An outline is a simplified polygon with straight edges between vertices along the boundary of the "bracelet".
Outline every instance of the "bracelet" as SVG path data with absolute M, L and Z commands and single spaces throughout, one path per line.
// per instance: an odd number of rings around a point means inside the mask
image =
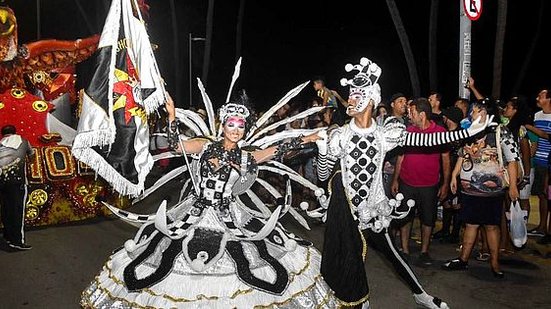
M 168 144 L 170 149 L 174 150 L 178 148 L 179 144 L 179 123 L 178 119 L 176 119 L 168 124 L 167 129 L 167 138 Z
M 281 142 L 276 148 L 275 154 L 274 155 L 274 159 L 278 161 L 281 161 L 286 153 L 290 151 L 303 148 L 302 144 L 303 140 L 302 141 L 303 135 L 298 135 L 300 136 L 296 137 L 284 142 Z

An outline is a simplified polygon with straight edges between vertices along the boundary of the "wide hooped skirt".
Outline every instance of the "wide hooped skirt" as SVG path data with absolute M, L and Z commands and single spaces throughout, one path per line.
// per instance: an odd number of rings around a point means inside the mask
M 230 258 L 227 252 L 210 268 L 200 273 L 193 271 L 181 254 L 176 258 L 171 270 L 162 280 L 147 288 L 131 292 L 127 289 L 124 279 L 124 269 L 132 260 L 124 249 L 113 254 L 105 264 L 102 271 L 82 294 L 81 305 L 85 308 L 337 308 L 338 302 L 320 274 L 321 255 L 313 246 L 297 246 L 295 250 L 281 254 L 276 258 L 288 272 L 288 284 L 282 293 L 277 294 L 257 289 L 243 282 L 237 275 L 236 263 Z M 260 262 L 252 247 L 243 241 L 244 255 L 251 264 L 252 274 L 269 282 L 276 280 L 274 271 L 268 264 Z M 159 261 L 151 261 L 140 266 L 136 271 L 145 274 L 151 271 Z

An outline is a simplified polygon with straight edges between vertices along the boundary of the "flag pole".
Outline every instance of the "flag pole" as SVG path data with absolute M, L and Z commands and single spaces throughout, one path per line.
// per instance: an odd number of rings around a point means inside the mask
M 184 157 L 184 160 L 188 169 L 189 175 L 191 179 L 191 183 L 193 184 L 193 189 L 194 189 L 197 196 L 199 196 L 199 188 L 197 187 L 197 183 L 196 183 L 191 170 L 191 166 L 187 157 L 186 148 L 184 147 L 184 143 L 182 143 L 182 139 L 180 139 L 180 135 L 178 135 L 178 145 L 179 143 L 181 150 L 182 148 L 182 153 Z M 142 15 L 138 6 L 138 3 L 134 0 L 133 0 L 134 4 L 136 7 L 136 11 L 138 11 L 138 18 L 139 16 L 141 22 L 143 22 Z M 191 61 L 191 33 L 189 34 L 190 48 L 190 63 Z M 169 97 L 169 95 L 165 87 L 164 92 L 165 99 Z M 155 62 L 155 67 L 159 73 L 159 77 L 160 76 L 160 72 L 158 67 L 157 66 L 157 62 Z M 190 77 L 191 75 L 191 66 L 190 68 Z M 190 88 L 190 97 L 191 95 L 191 86 Z M 190 99 L 190 103 L 191 105 L 191 101 Z M 190 80 L 191 82 L 191 77 Z

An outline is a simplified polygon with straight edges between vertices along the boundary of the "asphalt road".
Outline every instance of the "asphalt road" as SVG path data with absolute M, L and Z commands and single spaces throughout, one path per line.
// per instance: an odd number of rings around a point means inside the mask
M 79 298 L 82 291 L 99 271 L 111 251 L 121 246 L 125 240 L 132 237 L 136 229 L 120 221 L 106 218 L 100 218 L 84 223 L 31 230 L 27 234 L 28 243 L 34 246 L 32 250 L 24 252 L 9 252 L 4 243 L 0 243 L 0 308 L 79 308 Z M 471 259 L 469 271 L 447 272 L 440 269 L 440 265 L 444 260 L 457 256 L 456 246 L 447 244 L 434 243 L 431 249 L 431 255 L 436 261 L 432 266 L 426 267 L 414 266 L 416 273 L 428 292 L 443 299 L 453 308 L 551 308 L 551 265 L 550 260 L 537 255 L 528 249 L 501 259 L 506 276 L 504 280 L 494 279 L 488 264 Z M 372 308 L 417 308 L 409 291 L 375 250 L 370 248 L 366 265 L 371 291 L 371 300 Z M 313 224 L 311 232 L 303 229 L 291 219 L 285 219 L 285 225 L 295 233 L 313 241 L 317 247 L 321 248 L 323 240 L 323 225 Z M 145 213 L 152 210 L 162 197 L 158 197 L 137 205 L 136 209 Z M 417 249 L 418 245 L 412 240 L 412 248 Z

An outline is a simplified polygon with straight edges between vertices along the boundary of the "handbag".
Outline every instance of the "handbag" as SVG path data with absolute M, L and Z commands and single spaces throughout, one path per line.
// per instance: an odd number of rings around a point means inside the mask
M 518 201 L 512 201 L 508 212 L 506 212 L 507 224 L 509 229 L 509 233 L 514 246 L 519 248 L 523 246 L 527 241 L 527 230 L 526 223 L 527 225 L 528 214 L 526 210 L 522 210 Z
M 498 160 L 503 170 L 503 185 L 505 188 L 510 186 L 510 179 L 508 170 L 506 165 L 503 159 L 503 157 L 501 145 L 501 125 L 499 125 L 496 129 L 496 145 L 498 157 Z M 517 183 L 518 183 L 523 180 L 524 174 L 524 168 L 522 162 L 518 162 L 517 167 Z

